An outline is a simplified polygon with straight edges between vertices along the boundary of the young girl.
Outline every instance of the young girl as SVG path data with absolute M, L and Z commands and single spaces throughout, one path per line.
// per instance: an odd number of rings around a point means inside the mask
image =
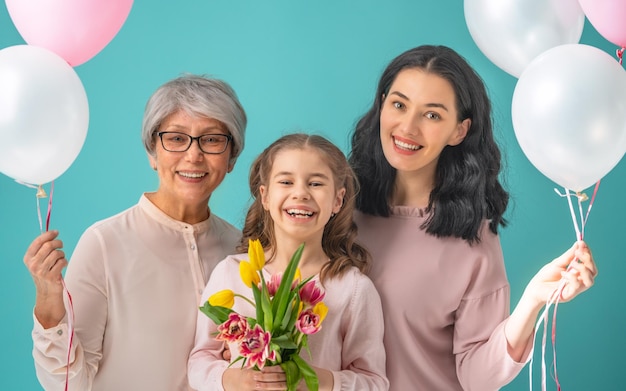
M 319 379 L 319 390 L 385 390 L 389 387 L 385 374 L 385 356 L 383 344 L 383 318 L 380 299 L 371 281 L 363 273 L 369 266 L 369 255 L 356 241 L 356 227 L 353 221 L 355 186 L 354 176 L 342 152 L 330 142 L 320 136 L 300 134 L 292 134 L 281 138 L 268 147 L 253 163 L 250 174 L 250 188 L 254 201 L 247 214 L 240 251 L 246 252 L 249 239 L 259 239 L 266 252 L 267 263 L 263 270 L 266 281 L 273 275 L 284 271 L 295 250 L 304 242 L 304 250 L 299 266 L 303 280 L 312 276 L 322 283 L 326 293 L 324 301 L 329 309 L 320 332 L 309 336 L 308 342 L 312 358 L 303 350 L 302 358 L 314 368 Z M 228 368 L 229 363 L 222 359 L 223 343 L 213 338 L 218 326 L 204 314 L 199 314 L 196 333 L 195 346 L 190 355 L 188 373 L 191 386 L 199 390 L 249 390 L 253 389 L 286 390 L 285 376 L 280 366 L 264 367 L 262 372 L 242 368 L 238 363 Z M 216 292 L 226 289 L 252 297 L 251 291 L 239 278 L 239 262 L 248 258 L 247 253 L 228 257 L 216 266 L 203 293 L 203 301 Z M 246 316 L 255 316 L 254 308 L 244 301 L 236 300 L 233 309 Z M 237 357 L 238 347 L 234 345 L 229 347 L 234 361 Z
M 360 120 L 352 137 L 351 164 L 362 188 L 357 198 L 359 241 L 366 244 L 374 260 L 370 275 L 380 294 L 385 312 L 385 343 L 390 390 L 493 390 L 501 388 L 517 375 L 528 358 L 533 344 L 533 329 L 538 313 L 563 277 L 567 282 L 560 301 L 568 301 L 592 285 L 597 271 L 588 248 L 580 242 L 543 268 L 530 282 L 513 314 L 509 317 L 509 289 L 497 229 L 506 222 L 503 217 L 509 197 L 499 182 L 500 152 L 493 138 L 490 103 L 482 81 L 464 59 L 451 49 L 440 46 L 422 46 L 407 51 L 393 60 L 382 74 L 372 108 Z

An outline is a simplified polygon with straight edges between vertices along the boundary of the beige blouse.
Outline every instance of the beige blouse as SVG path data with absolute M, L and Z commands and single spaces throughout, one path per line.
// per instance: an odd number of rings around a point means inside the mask
M 214 266 L 228 254 L 233 253 L 241 233 L 227 222 L 214 215 L 202 223 L 191 225 L 171 219 L 150 202 L 146 197 L 142 195 L 138 204 L 119 214 L 94 224 L 83 235 L 77 245 L 66 272 L 65 281 L 72 298 L 75 316 L 75 335 L 71 350 L 69 390 L 84 391 L 139 390 L 164 391 L 189 390 L 186 367 L 189 353 L 193 345 L 200 295 Z M 68 347 L 68 328 L 67 319 L 56 327 L 44 330 L 35 318 L 33 333 L 35 366 L 39 381 L 46 390 L 64 390 Z

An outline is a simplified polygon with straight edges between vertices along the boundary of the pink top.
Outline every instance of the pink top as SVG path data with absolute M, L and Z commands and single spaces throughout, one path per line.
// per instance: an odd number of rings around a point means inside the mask
M 389 218 L 371 216 L 357 212 L 355 217 L 359 230 L 359 240 L 372 252 L 373 266 L 370 275 L 382 299 L 385 319 L 385 335 L 384 340 L 387 356 L 387 373 L 392 391 L 420 390 L 497 390 L 512 380 L 525 364 L 516 362 L 509 356 L 503 329 L 509 313 L 509 288 L 499 238 L 488 230 L 488 221 L 483 224 L 480 243 L 471 247 L 463 239 L 434 237 L 418 227 L 426 220 L 422 209 L 395 206 Z M 532 347 L 530 342 L 526 352 L 526 358 Z
M 186 368 L 188 356 L 193 344 L 200 295 L 214 266 L 228 254 L 233 252 L 241 233 L 230 224 L 214 215 L 203 222 L 193 225 L 174 220 L 163 213 L 143 195 L 137 205 L 117 215 L 96 223 L 85 231 L 76 247 L 66 272 L 65 281 L 73 300 L 75 316 L 75 335 L 72 347 L 69 390 L 84 391 L 138 390 L 189 391 Z M 64 390 L 68 343 L 68 326 L 65 319 L 59 326 L 44 330 L 35 318 L 33 333 L 35 365 L 38 378 L 45 390 Z
M 312 355 L 312 360 L 306 351 L 301 352 L 301 357 L 313 366 L 332 370 L 334 379 L 334 390 L 388 390 L 388 382 L 385 376 L 385 355 L 383 345 L 383 323 L 380 299 L 370 279 L 363 275 L 355 268 L 351 268 L 340 278 L 329 279 L 324 286 L 326 293 L 324 301 L 329 310 L 319 333 L 310 336 L 308 344 Z M 229 363 L 223 360 L 221 354 L 223 343 L 216 340 L 212 334 L 217 328 L 213 321 L 205 315 L 199 312 L 196 334 L 196 342 L 189 359 L 189 381 L 192 387 L 198 390 L 215 391 L 223 390 L 222 376 Z M 247 254 L 230 256 L 217 265 L 202 296 L 202 302 L 206 301 L 210 295 L 224 289 L 229 289 L 252 299 L 252 291 L 241 280 L 239 273 L 239 263 L 241 259 L 247 260 Z M 246 316 L 255 316 L 255 310 L 250 304 L 236 297 L 233 309 Z M 233 362 L 238 356 L 238 344 L 230 344 Z M 264 270 L 264 276 L 268 281 L 271 275 Z M 241 367 L 238 362 L 234 367 Z

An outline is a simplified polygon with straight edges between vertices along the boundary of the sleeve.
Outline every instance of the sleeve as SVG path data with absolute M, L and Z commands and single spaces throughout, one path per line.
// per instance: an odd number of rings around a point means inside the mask
M 198 313 L 194 346 L 190 353 L 188 364 L 188 377 L 190 385 L 193 389 L 200 391 L 224 391 L 222 380 L 223 374 L 228 367 L 229 363 L 222 358 L 222 354 L 224 345 L 223 342 L 217 341 L 213 335 L 217 330 L 217 325 L 208 317 L 198 310 Z M 225 288 L 224 280 L 228 274 L 227 274 L 225 261 L 221 261 L 216 267 L 212 273 L 202 295 L 202 304 L 206 301 L 210 295 L 220 290 Z
M 381 300 L 371 280 L 363 275 L 355 284 L 350 305 L 343 317 L 343 323 L 342 328 L 345 332 L 343 339 L 342 354 L 342 371 L 333 371 L 334 384 L 333 391 L 346 390 L 369 390 L 373 391 L 388 390 L 389 383 L 386 377 L 386 357 L 383 343 L 384 323 Z
M 510 304 L 510 292 L 505 270 L 503 258 L 498 238 L 494 236 L 493 240 L 488 249 L 485 257 L 493 269 L 489 274 L 490 281 L 495 281 L 500 287 L 492 292 L 483 296 L 474 298 L 467 298 L 462 301 L 456 313 L 453 347 L 456 361 L 457 375 L 463 389 L 467 391 L 478 390 L 497 390 L 512 381 L 525 366 L 526 362 L 515 362 L 508 353 L 508 344 L 504 332 L 504 327 L 509 316 Z M 527 347 L 523 357 L 528 358 L 535 342 L 533 337 Z M 481 281 L 475 281 L 475 286 L 485 286 Z
M 71 296 L 74 315 L 74 332 L 68 357 L 68 349 L 70 345 L 70 333 L 67 315 L 58 326 L 44 330 L 35 317 L 33 332 L 33 354 L 36 372 L 40 384 L 47 390 L 64 390 L 69 361 L 69 389 L 90 390 L 102 355 L 102 345 L 107 315 L 106 275 L 104 268 L 105 251 L 102 239 L 90 228 L 83 234 L 76 247 L 66 272 L 65 283 Z M 70 314 L 69 307 L 70 303 L 65 299 L 66 314 Z

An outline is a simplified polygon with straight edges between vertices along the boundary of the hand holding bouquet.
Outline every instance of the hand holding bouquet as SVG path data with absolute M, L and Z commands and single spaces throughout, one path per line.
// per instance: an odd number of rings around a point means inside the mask
M 273 274 L 269 281 L 265 281 L 262 271 L 265 264 L 264 252 L 259 240 L 249 242 L 248 254 L 249 261 L 240 261 L 240 274 L 244 283 L 252 289 L 254 301 L 231 290 L 223 290 L 212 295 L 200 310 L 218 325 L 216 339 L 239 345 L 238 358 L 233 362 L 242 361 L 242 368 L 261 369 L 265 366 L 280 365 L 285 372 L 289 391 L 295 391 L 300 380 L 304 379 L 309 390 L 318 391 L 318 381 L 316 373 L 299 355 L 303 347 L 308 350 L 307 337 L 318 332 L 329 308 L 322 302 L 325 294 L 321 287 L 310 278 L 301 281 L 298 265 L 304 246 L 300 245 L 292 257 L 284 273 Z M 256 309 L 256 318 L 243 316 L 231 309 L 236 297 L 246 300 Z

